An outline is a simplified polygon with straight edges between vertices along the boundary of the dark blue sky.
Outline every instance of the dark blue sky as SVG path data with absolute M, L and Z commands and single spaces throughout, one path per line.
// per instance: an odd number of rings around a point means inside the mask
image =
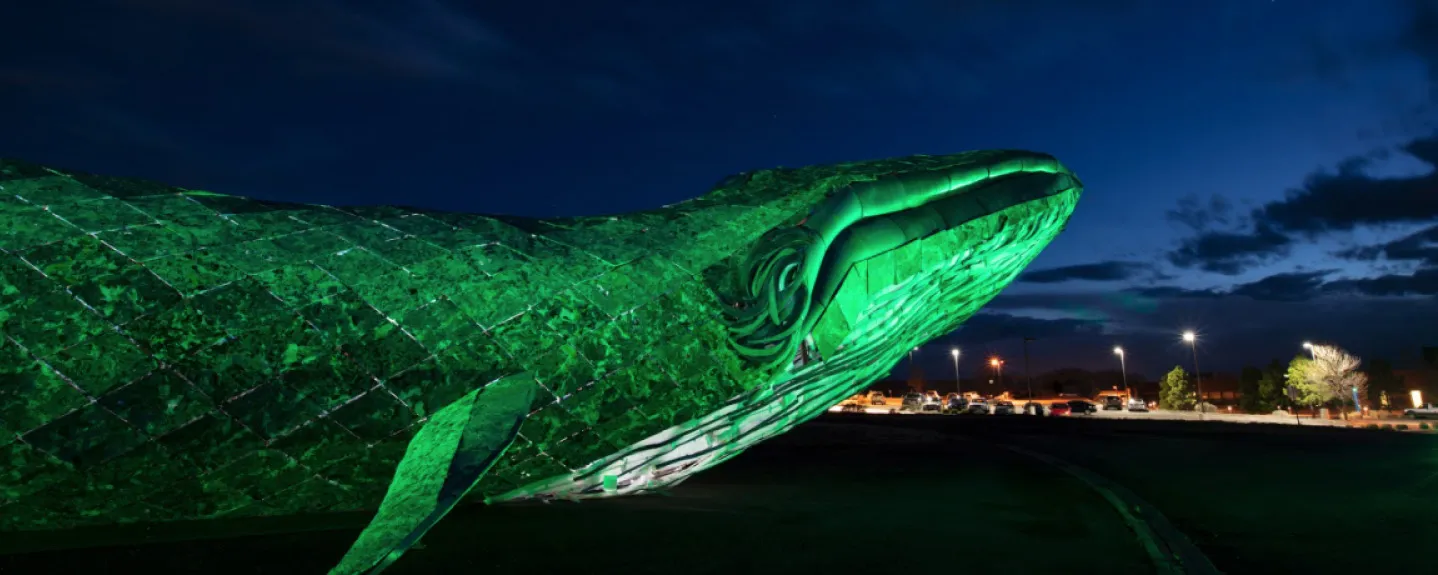
M 1140 0 L 819 0 L 633 1 L 614 4 L 535 0 L 479 10 L 454 1 L 51 0 L 8 11 L 0 56 L 0 154 L 90 171 L 157 178 L 187 186 L 274 199 L 348 204 L 404 203 L 445 209 L 547 216 L 629 211 L 697 196 L 727 173 L 757 168 L 988 148 L 1026 148 L 1057 154 L 1089 187 L 1069 227 L 1031 269 L 962 332 L 920 353 L 945 374 L 948 345 L 962 345 L 968 358 L 995 352 L 1016 359 L 1019 335 L 1032 334 L 1034 369 L 1065 365 L 1108 367 L 1115 342 L 1130 348 L 1131 367 L 1153 375 L 1189 357 L 1175 334 L 1197 328 L 1205 370 L 1290 357 L 1304 338 L 1325 340 L 1406 366 L 1416 363 L 1419 345 L 1438 343 L 1438 123 L 1438 8 L 1432 0 L 1151 2 Z

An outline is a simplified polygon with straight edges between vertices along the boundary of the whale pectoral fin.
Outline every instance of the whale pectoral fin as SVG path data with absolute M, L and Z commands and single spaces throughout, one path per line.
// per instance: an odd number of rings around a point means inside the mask
M 470 393 L 434 414 L 411 441 L 375 517 L 335 568 L 330 571 L 331 575 L 377 574 L 395 561 L 459 502 L 513 442 L 534 398 L 537 384 L 528 373 L 505 378 Z

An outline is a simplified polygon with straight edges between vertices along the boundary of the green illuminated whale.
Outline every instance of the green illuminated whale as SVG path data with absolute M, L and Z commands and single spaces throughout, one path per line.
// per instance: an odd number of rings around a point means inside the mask
M 376 516 L 334 573 L 376 572 L 388 565 L 460 501 L 596 497 L 641 492 L 673 484 L 815 416 L 884 375 L 910 348 L 953 330 L 1008 284 L 1062 230 L 1081 192 L 1081 183 L 1051 156 L 1024 151 L 986 151 L 746 173 L 726 178 L 705 196 L 655 210 L 613 216 L 542 219 L 452 213 L 396 207 L 336 207 L 269 202 L 0 160 L 0 531 L 377 508 Z

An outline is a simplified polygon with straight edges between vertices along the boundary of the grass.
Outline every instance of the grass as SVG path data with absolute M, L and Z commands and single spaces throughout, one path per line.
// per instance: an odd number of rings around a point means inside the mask
M 424 539 L 425 548 L 410 552 L 386 574 L 476 571 L 507 573 L 686 573 L 902 572 L 918 569 L 983 572 L 1149 573 L 1151 568 L 1134 538 L 1105 501 L 1069 476 L 1027 458 L 985 444 L 951 440 L 939 434 L 854 426 L 809 425 L 757 448 L 672 490 L 668 495 L 587 502 L 467 508 L 454 512 Z M 349 528 L 226 539 L 159 543 L 0 556 L 0 572 L 79 572 L 97 569 L 138 572 L 277 573 L 324 573 L 346 549 L 359 530 Z
M 1288 426 L 1080 420 L 1028 421 L 915 422 L 943 426 L 946 431 L 1017 443 L 1082 465 L 1128 487 L 1160 510 L 1204 550 L 1218 568 L 1231 572 L 1426 572 L 1432 570 L 1431 555 L 1422 551 L 1423 542 L 1438 540 L 1438 437 L 1378 430 L 1306 428 Z

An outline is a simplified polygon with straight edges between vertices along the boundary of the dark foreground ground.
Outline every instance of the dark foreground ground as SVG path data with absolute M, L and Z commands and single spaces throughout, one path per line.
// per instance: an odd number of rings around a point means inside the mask
M 440 573 L 479 569 L 489 573 L 720 573 L 903 572 L 915 569 L 961 570 L 973 573 L 1150 573 L 1154 568 L 1117 512 L 1087 485 L 1045 463 L 1000 447 L 1011 444 L 1063 458 L 1121 484 L 1151 504 L 1194 541 L 1218 568 L 1231 573 L 1429 572 L 1432 566 L 1426 543 L 1438 540 L 1438 445 L 1432 437 L 1383 432 L 1244 425 L 1010 417 L 826 416 L 658 496 L 583 502 L 467 508 L 454 512 L 387 573 Z M 0 573 L 109 572 L 156 573 L 324 573 L 344 552 L 368 517 L 333 516 L 56 534 L 4 534 L 0 539 Z

